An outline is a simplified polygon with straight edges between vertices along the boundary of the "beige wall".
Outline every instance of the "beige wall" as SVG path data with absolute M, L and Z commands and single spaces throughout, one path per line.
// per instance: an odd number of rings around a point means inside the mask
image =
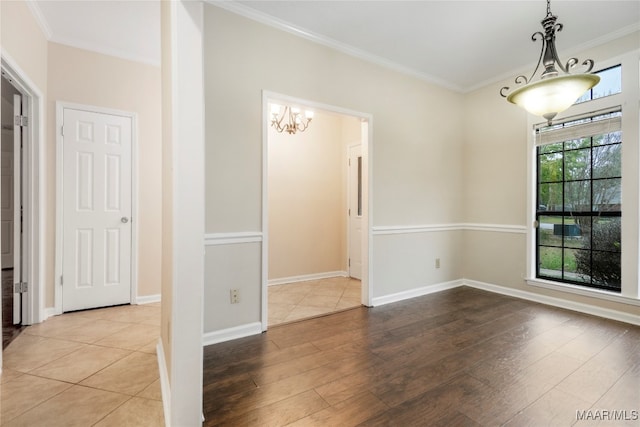
M 269 280 L 322 273 L 346 271 L 346 255 L 347 230 L 346 219 L 347 175 L 347 145 L 355 140 L 348 137 L 354 128 L 359 131 L 360 121 L 356 118 L 316 111 L 310 126 L 305 132 L 292 135 L 280 133 L 270 126 L 268 136 L 268 199 L 269 231 Z M 357 135 L 355 142 L 360 142 Z
M 355 58 L 209 5 L 205 5 L 206 165 L 206 233 L 237 233 L 262 231 L 262 91 L 266 90 L 372 115 L 372 221 L 374 226 L 401 226 L 458 222 L 463 219 L 462 172 L 462 142 L 463 96 L 425 82 Z M 260 321 L 261 263 L 255 252 L 260 243 L 239 244 L 206 248 L 206 266 L 217 265 L 217 269 L 209 268 L 205 274 L 205 332 Z M 386 252 L 399 247 L 377 246 L 376 238 L 372 243 L 378 270 L 389 282 L 376 281 L 373 288 L 373 297 L 439 283 L 443 275 L 447 281 L 462 277 L 459 263 L 450 263 L 450 269 L 437 271 L 433 267 L 420 269 L 415 263 L 424 264 L 424 258 Z M 419 246 L 423 253 L 446 253 L 460 251 L 459 239 L 444 240 L 422 233 L 418 236 L 398 236 L 420 241 Z M 248 303 L 229 304 L 230 287 L 239 288 Z M 416 271 L 410 280 L 394 281 L 392 272 L 398 269 Z M 296 55 L 282 55 L 293 51 Z
M 525 111 L 506 102 L 498 93 L 501 86 L 508 85 L 513 81 L 503 81 L 477 90 L 466 95 L 464 102 L 465 115 L 464 119 L 465 139 L 463 155 L 464 197 L 464 222 L 471 223 L 527 226 L 527 200 L 526 190 L 528 185 L 527 168 L 528 144 L 527 137 L 528 117 Z M 516 233 L 465 230 L 464 235 L 464 277 L 470 279 L 505 287 L 640 315 L 640 307 L 534 287 L 525 283 L 527 249 L 526 234 Z M 640 47 L 640 37 L 637 32 L 575 56 L 579 58 L 593 58 L 596 64 Z M 637 209 L 633 207 L 633 200 L 637 200 L 637 194 L 624 199 L 629 202 L 625 216 L 637 216 Z M 625 246 L 632 252 L 638 245 L 637 237 L 625 235 Z M 629 177 L 637 182 L 637 160 L 635 170 Z M 637 155 L 637 150 L 627 150 L 624 155 Z M 637 270 L 637 261 L 632 263 Z
M 161 75 L 160 68 L 54 43 L 49 43 L 48 58 L 48 140 L 55 142 L 56 102 L 62 101 L 137 113 L 138 167 L 137 175 L 138 185 L 138 236 L 138 296 L 160 295 L 162 192 L 161 169 L 162 156 L 161 133 Z M 50 143 L 45 158 L 48 179 L 46 180 L 48 213 L 46 225 L 52 236 L 55 229 L 55 143 Z M 47 258 L 46 278 L 53 278 L 54 239 L 50 239 L 46 248 Z M 49 307 L 53 305 L 52 285 L 48 284 L 45 306 Z

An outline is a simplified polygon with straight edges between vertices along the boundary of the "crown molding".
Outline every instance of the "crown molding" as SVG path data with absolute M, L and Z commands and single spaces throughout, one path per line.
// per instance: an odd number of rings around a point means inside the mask
M 39 6 L 35 0 L 26 0 L 25 2 L 31 12 L 44 35 L 47 40 L 51 40 L 52 32 L 50 27 Z
M 369 53 L 362 50 L 328 37 L 303 29 L 292 24 L 233 1 L 217 0 L 205 0 L 206 3 L 255 21 L 289 33 L 313 42 L 333 49 L 348 55 L 394 71 L 417 78 L 426 82 L 432 84 L 460 93 L 464 93 L 464 88 L 441 79 L 435 77 L 401 65 L 381 57 Z

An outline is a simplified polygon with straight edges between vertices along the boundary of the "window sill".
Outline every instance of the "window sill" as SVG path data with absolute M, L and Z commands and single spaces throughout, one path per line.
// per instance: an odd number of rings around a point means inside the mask
M 621 295 L 604 290 L 594 289 L 587 289 L 583 287 L 537 278 L 533 279 L 530 278 L 525 281 L 529 285 L 562 292 L 575 294 L 630 305 L 640 306 L 640 299 Z

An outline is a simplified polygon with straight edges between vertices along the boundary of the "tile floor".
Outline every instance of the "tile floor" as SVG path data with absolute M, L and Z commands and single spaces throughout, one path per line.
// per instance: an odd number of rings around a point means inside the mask
M 290 322 L 361 306 L 361 280 L 344 277 L 337 277 L 326 279 L 309 281 L 270 286 L 268 290 L 269 320 L 269 326 Z
M 137 426 L 160 426 L 164 424 L 156 351 L 160 330 L 160 304 L 129 305 L 70 313 L 51 318 L 40 324 L 29 326 L 4 350 L 0 392 L 0 425 L 5 426 Z

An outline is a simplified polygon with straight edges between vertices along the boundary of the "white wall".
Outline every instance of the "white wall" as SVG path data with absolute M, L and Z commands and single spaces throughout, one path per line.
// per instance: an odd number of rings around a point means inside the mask
M 370 114 L 373 118 L 372 175 L 372 225 L 398 227 L 459 222 L 463 219 L 462 142 L 463 96 L 425 82 L 343 54 L 314 43 L 225 11 L 213 5 L 205 5 L 206 167 L 206 231 L 209 235 L 242 236 L 248 233 L 256 237 L 250 242 L 206 246 L 205 300 L 205 333 L 260 321 L 260 295 L 261 287 L 260 242 L 262 210 L 262 91 L 266 90 L 315 102 Z M 375 236 L 372 243 L 377 275 L 373 279 L 373 298 L 461 278 L 460 261 L 444 261 L 440 270 L 435 269 L 431 255 L 461 253 L 459 231 L 442 231 L 437 237 L 428 230 L 413 235 L 397 234 L 396 239 L 407 239 L 407 245 L 385 245 L 386 236 Z M 241 289 L 241 303 L 232 305 L 228 302 L 231 287 Z M 398 281 L 394 274 L 399 271 L 415 271 L 411 277 Z M 408 257 L 402 256 L 406 248 L 415 248 L 419 255 Z M 282 55 L 293 51 L 296 55 Z

